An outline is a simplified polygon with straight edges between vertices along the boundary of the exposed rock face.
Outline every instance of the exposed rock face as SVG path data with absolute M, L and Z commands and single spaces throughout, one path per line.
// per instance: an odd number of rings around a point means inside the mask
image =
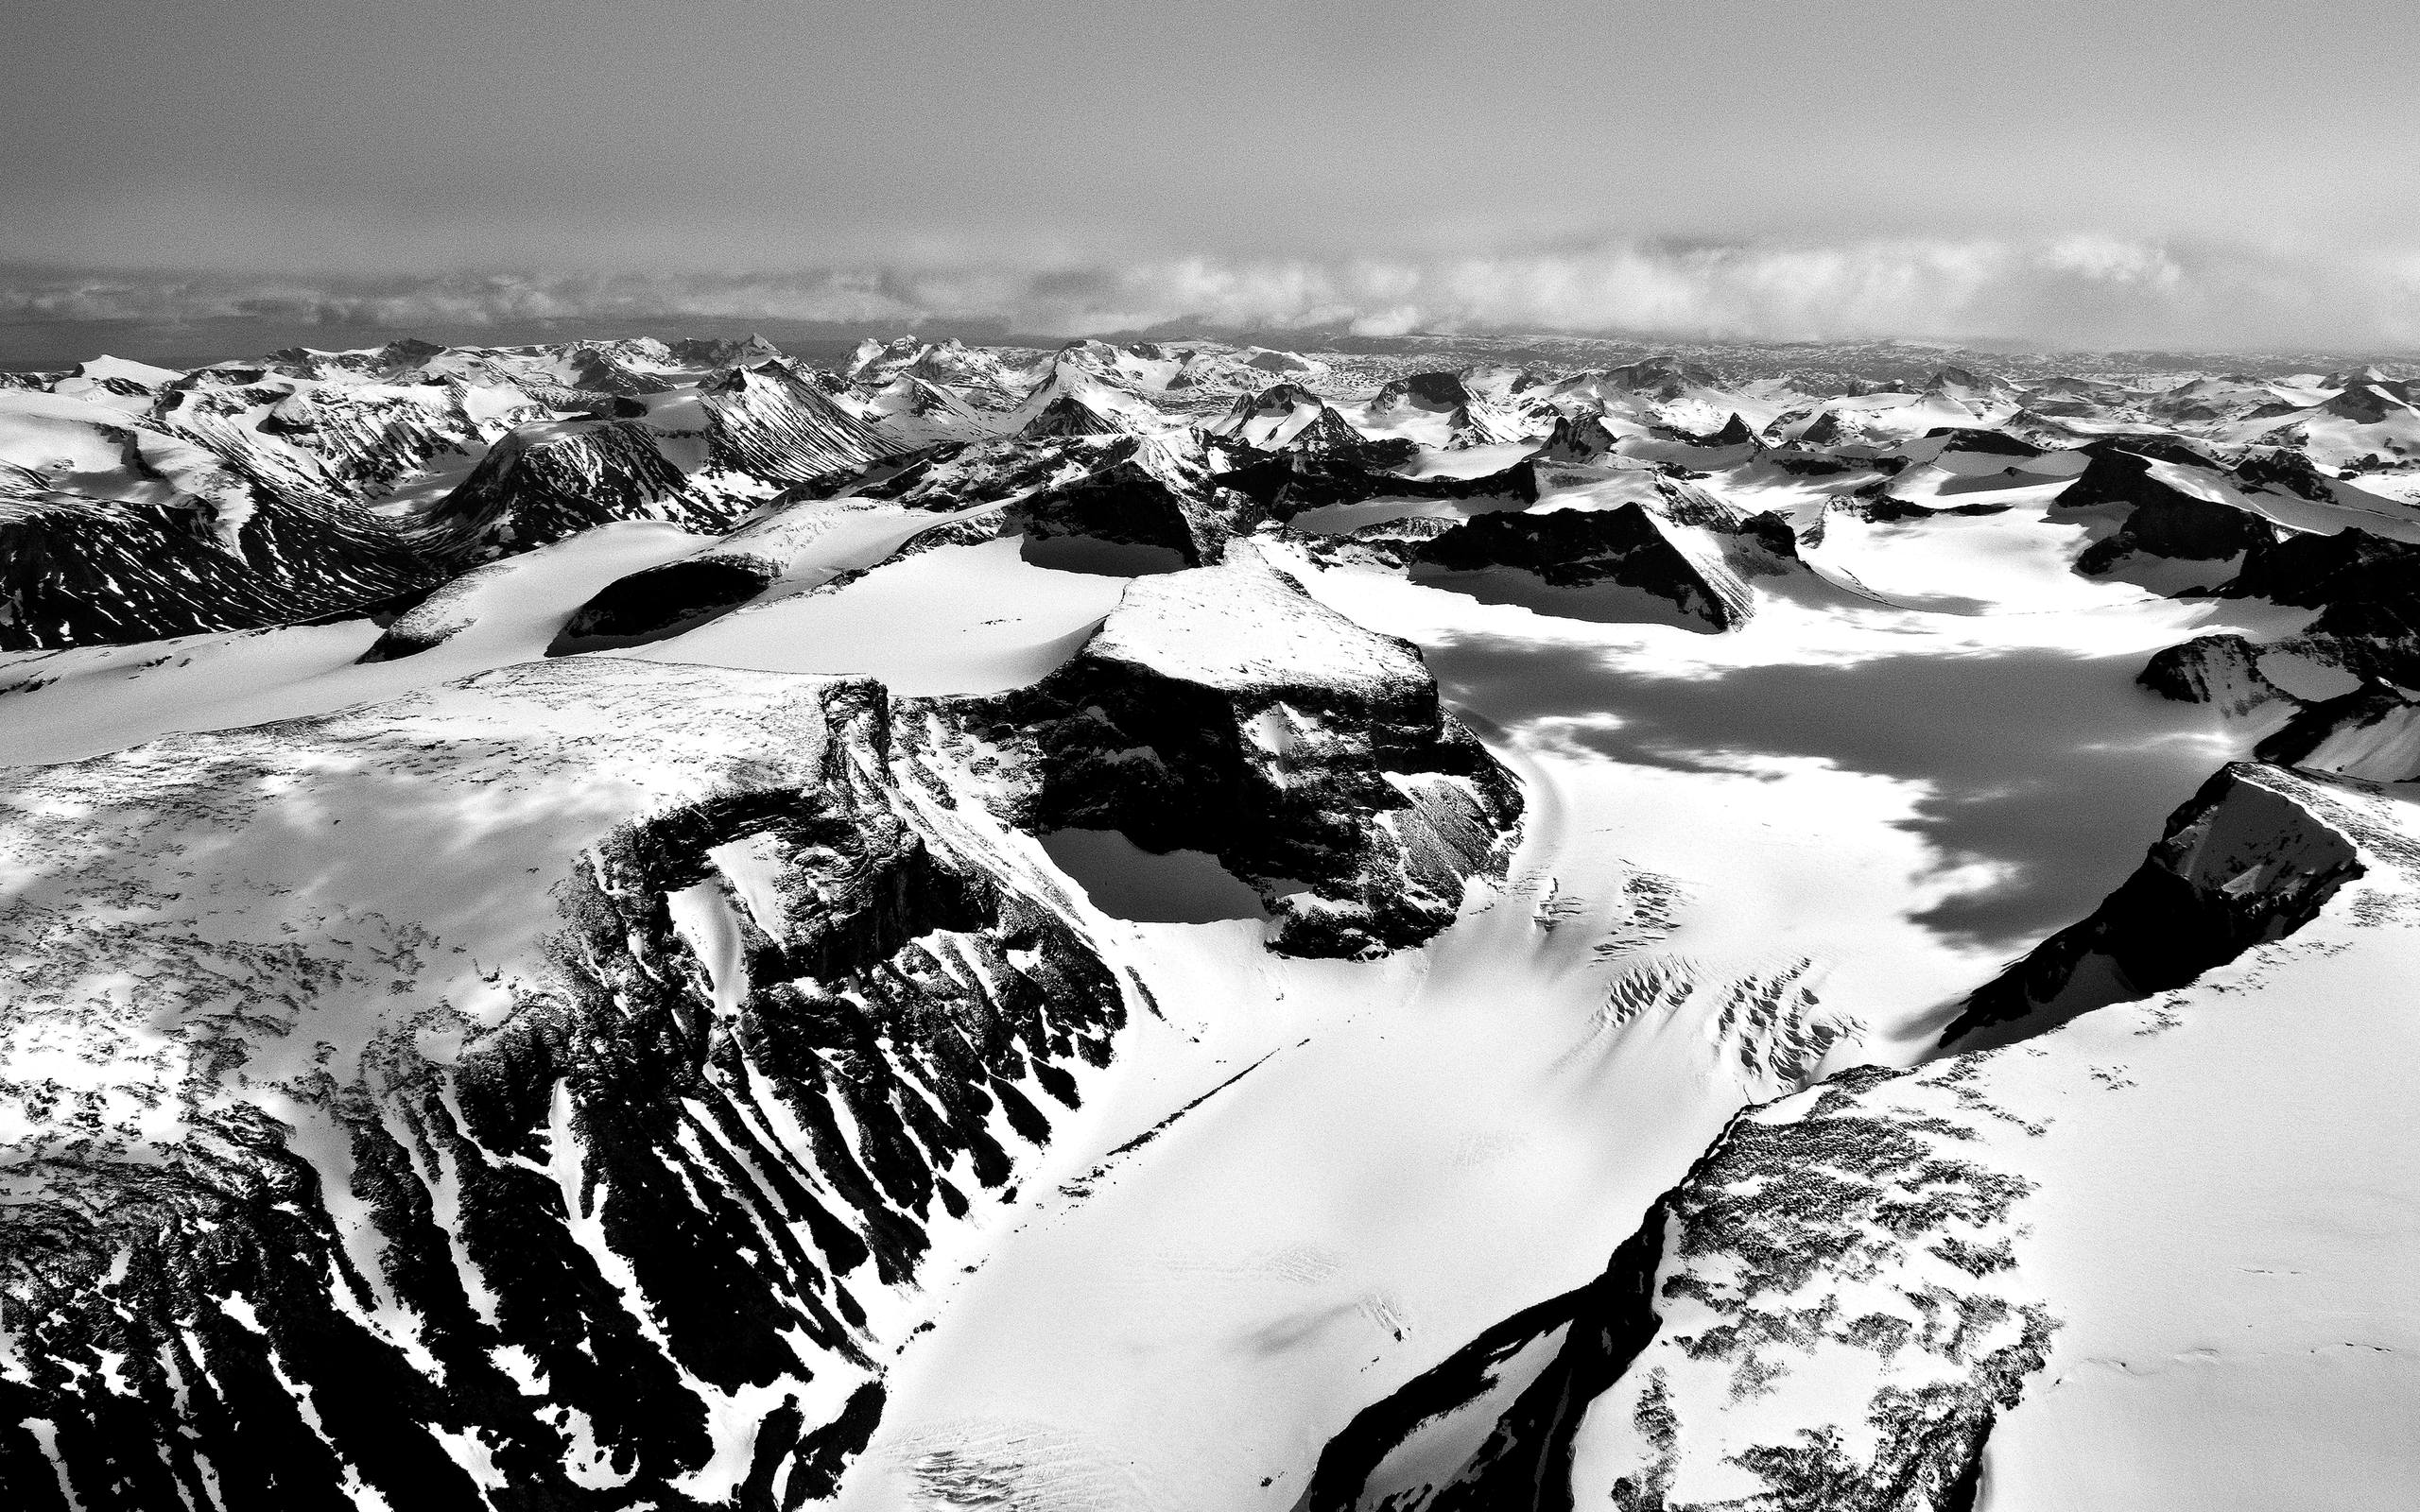
M 541 546 L 595 525 L 617 520 L 662 519 L 715 529 L 728 528 L 745 507 L 693 490 L 683 469 L 666 455 L 658 432 L 635 421 L 525 427 L 496 445 L 428 519 L 431 534 L 441 545 L 478 560 Z
M 2030 458 L 2044 455 L 2045 449 L 2027 440 L 2004 432 L 1978 427 L 1956 427 L 1934 430 L 1927 438 L 1945 436 L 1949 438 L 1942 450 L 1943 455 L 1966 454 L 2003 455 L 2018 458 Z
M 1609 386 L 1634 392 L 1668 399 L 1680 397 L 1689 387 L 1713 387 L 1721 382 L 1720 375 L 1704 366 L 1673 356 L 1654 356 L 1605 371 L 1603 381 Z
M 438 573 L 397 531 L 308 471 L 251 470 L 187 437 L 169 433 L 133 414 L 68 393 L 11 392 L 0 396 L 0 649 L 43 649 L 256 627 L 379 605 L 435 582 Z M 152 404 L 151 389 L 113 376 L 107 381 L 138 390 L 123 397 L 97 386 L 94 391 L 140 408 Z
M 2420 782 L 2420 699 L 2399 688 L 2374 683 L 2302 711 L 2283 729 L 2262 741 L 2256 753 L 2264 761 L 2377 782 Z
M 2420 547 L 2356 529 L 2347 529 L 2333 535 L 2306 534 L 2263 543 L 2247 557 L 2239 573 L 2220 591 L 2224 596 L 2259 598 L 2321 610 L 2296 640 L 2327 655 L 2360 677 L 2420 687 Z
M 1382 411 L 1409 407 L 1439 412 L 1449 412 L 1465 408 L 1472 403 L 1473 397 L 1459 376 L 1450 372 L 1423 372 L 1409 375 L 1383 386 L 1372 403 L 1372 408 Z
M 1323 1452 L 1302 1512 L 1548 1512 L 1606 1503 L 1628 1512 L 1666 1512 L 1747 1505 L 1869 1512 L 1971 1507 L 1983 1442 L 2044 1362 L 2056 1320 L 2018 1272 L 2030 1183 L 1994 1148 L 2011 1116 L 1974 1091 L 1970 1058 L 1908 1075 L 1868 1068 L 1740 1116 L 1678 1186 L 1659 1199 L 1596 1283 L 1517 1314 L 1357 1418 Z
M 1335 408 L 1296 383 L 1276 384 L 1255 394 L 1239 396 L 1226 415 L 1207 428 L 1210 432 L 1265 451 L 1322 453 L 1352 450 L 1364 444 L 1364 438 Z
M 1541 462 L 1582 463 L 1598 461 L 1615 451 L 1616 440 L 1598 416 L 1584 413 L 1577 417 L 1558 415 L 1547 438 L 1532 455 Z
M 45 649 L 93 644 L 131 643 L 213 630 L 249 628 L 350 611 L 363 613 L 439 581 L 440 572 L 385 523 L 354 507 L 262 501 L 229 505 L 224 500 L 192 495 L 163 502 L 104 500 L 46 491 L 0 497 L 0 650 Z
M 1504 511 L 1476 516 L 1419 545 L 1411 556 L 1412 568 L 1465 572 L 1499 567 L 1526 572 L 1553 588 L 1581 588 L 1605 583 L 1633 588 L 1671 604 L 1680 614 L 1720 631 L 1736 628 L 1754 615 L 1754 598 L 1747 576 L 1788 570 L 1797 562 L 1796 542 L 1787 523 L 1770 514 L 1738 521 L 1723 512 L 1688 524 L 1634 501 L 1610 509 L 1557 509 Z
M 2338 747 L 2347 761 L 2368 762 L 2351 752 L 2389 737 L 2400 688 L 2420 684 L 2420 548 L 2350 527 L 2331 535 L 2298 533 L 2254 548 L 2234 578 L 2218 590 L 2220 596 L 2258 598 L 2319 611 L 2298 631 L 2259 645 L 2234 635 L 2202 637 L 2155 654 L 2137 680 L 2172 699 L 2213 702 L 2232 716 L 2295 713 L 2295 735 L 2274 734 L 2276 756 L 2264 745 L 2262 758 L 2297 764 L 2342 723 L 2352 746 Z M 2299 686 L 2282 666 L 2320 670 L 2319 686 Z
M 902 444 L 919 448 L 944 442 L 977 439 L 997 435 L 999 424 L 994 412 L 977 400 L 998 401 L 1006 397 L 983 391 L 955 390 L 902 371 L 883 386 L 856 389 L 866 421 Z
M 2363 871 L 2355 845 L 2325 817 L 2307 780 L 2274 766 L 2238 763 L 2221 770 L 2169 818 L 2164 834 L 2140 868 L 2086 919 L 2056 934 L 1972 997 L 1941 1037 L 1944 1044 L 2005 1038 L 2003 1027 L 2025 1020 L 2033 1028 L 2110 1003 L 2177 988 L 2260 943 L 2286 936 L 2313 917 L 2341 885 Z
M 780 362 L 767 362 L 755 368 L 735 368 L 705 380 L 695 392 L 641 418 L 524 426 L 495 445 L 425 522 L 431 546 L 477 561 L 529 549 L 607 522 L 659 518 L 713 533 L 726 530 L 786 487 L 859 471 L 903 454 L 907 448 L 851 416 Z
M 817 498 L 813 489 L 793 490 L 728 534 L 678 558 L 638 571 L 606 585 L 570 615 L 548 647 L 548 656 L 629 647 L 666 640 L 743 606 L 776 586 L 818 540 L 873 509 L 897 514 L 886 506 Z M 400 623 L 389 636 L 407 627 Z
M 1022 427 L 1018 434 L 1028 438 L 1116 435 L 1125 430 L 1113 418 L 1084 402 L 1079 395 L 1067 391 L 1051 400 Z
M 644 569 L 607 585 L 572 614 L 548 647 L 550 656 L 647 644 L 685 631 L 748 603 L 779 580 L 780 563 L 741 551 L 695 556 Z M 382 644 L 400 640 L 401 622 L 382 638 Z
M 2145 457 L 2131 451 L 2099 450 L 2084 472 L 2053 501 L 2062 509 L 2112 508 L 2125 511 L 2115 531 L 2092 544 L 2077 561 L 2077 570 L 2087 575 L 2106 574 L 2134 553 L 2193 561 L 2224 561 L 2273 542 L 2274 533 L 2265 521 L 2248 511 L 2191 495 L 2154 477 Z M 2208 467 L 2206 461 L 2190 453 L 2194 465 Z
M 958 522 L 908 525 L 915 548 L 1024 535 L 1031 556 L 1047 565 L 1124 573 L 1177 570 L 1218 560 L 1229 540 L 1262 518 L 1253 500 L 1219 487 L 1201 452 L 1180 441 L 1118 434 L 1113 437 L 1003 440 L 968 447 L 938 447 L 867 483 L 841 474 L 831 499 L 817 486 L 792 490 L 728 535 L 681 559 L 642 570 L 606 586 L 571 616 L 548 651 L 560 655 L 648 644 L 676 635 L 743 605 L 777 585 L 818 538 L 872 509 L 922 522 L 915 510 L 966 515 Z
M 1307 509 L 1380 498 L 1443 499 L 1502 498 L 1532 503 L 1539 495 L 1535 465 L 1526 459 L 1500 472 L 1469 478 L 1447 476 L 1407 477 L 1384 469 L 1411 458 L 1409 442 L 1400 456 L 1384 441 L 1351 450 L 1252 460 L 1219 473 L 1214 481 L 1246 495 L 1264 507 L 1270 517 L 1284 521 Z
M 1246 497 L 1217 486 L 1201 454 L 1154 438 L 1128 440 L 1083 475 L 1041 489 L 1011 505 L 1003 516 L 1005 525 L 1046 541 L 1069 538 L 1161 550 L 1172 556 L 1171 565 L 1193 567 L 1219 561 L 1232 537 L 1252 527 L 1261 515 Z
M 783 1505 L 822 1491 L 873 1424 L 881 1370 L 930 1231 L 1011 1177 L 1016 1152 L 1049 1137 L 1047 1104 L 1076 1099 L 1069 1065 L 1105 1062 L 1126 993 L 1089 944 L 1042 902 L 1051 888 L 987 842 L 983 822 L 904 800 L 890 763 L 889 713 L 875 685 L 592 660 L 522 666 L 354 713 L 159 743 L 22 781 L 8 800 L 0 839 L 12 897 L 3 1035 L 15 1068 L 71 1032 L 80 1057 L 4 1090 L 18 1139 L 0 1207 L 12 1363 L 0 1383 L 0 1478 L 32 1506 L 58 1505 L 61 1475 L 85 1509 L 217 1505 L 481 1507 L 487 1496 L 561 1507 L 721 1505 L 754 1480 Z
M 694 369 L 713 370 L 740 366 L 756 366 L 768 361 L 780 360 L 783 355 L 778 347 L 759 334 L 752 333 L 746 338 L 682 338 L 668 343 L 668 352 L 678 362 Z
M 1118 432 L 1102 435 L 1011 438 L 961 447 L 938 447 L 886 478 L 849 490 L 857 498 L 888 501 L 932 511 L 963 511 L 993 503 L 1006 506 L 982 527 L 990 534 L 1022 534 L 1036 542 L 1086 542 L 1138 549 L 1123 571 L 1168 570 L 1218 561 L 1230 539 L 1250 529 L 1265 516 L 1261 501 L 1235 489 L 1233 476 L 1215 472 L 1198 436 L 1147 437 Z
M 2327 502 L 2334 496 L 2325 479 L 2303 454 L 2286 449 L 2271 449 L 2255 453 L 2238 463 L 2234 472 L 2238 482 L 2251 489 L 2274 488 L 2309 500 Z
M 1723 447 L 1754 444 L 1758 440 L 1755 433 L 1738 413 L 1734 412 L 1724 425 L 1706 438 L 1704 444 L 1714 447 Z
M 1481 403 L 1472 394 L 1461 376 L 1448 371 L 1410 374 L 1385 385 L 1370 403 L 1370 414 L 1382 415 L 1407 410 L 1443 415 L 1445 426 L 1444 448 L 1449 451 L 1505 442 L 1518 438 L 1511 422 Z
M 2258 660 L 2264 649 L 2236 634 L 2204 635 L 2155 653 L 2137 677 L 2137 683 L 2173 701 L 2211 704 L 2232 718 L 2249 717 L 2294 701 L 2261 672 Z
M 1515 788 L 1473 737 L 1440 709 L 1434 682 L 1410 644 L 1368 631 L 1316 603 L 1290 579 L 1253 559 L 1216 568 L 1137 579 L 1098 634 L 1072 661 L 1028 690 L 942 706 L 950 721 L 1011 752 L 1025 775 L 1010 774 L 1004 806 L 1024 828 L 1117 829 L 1147 850 L 1204 850 L 1258 890 L 1280 923 L 1278 949 L 1314 955 L 1363 955 L 1426 939 L 1454 918 L 1466 878 L 1500 864 L 1521 802 Z
M 575 346 L 564 361 L 570 387 L 589 392 L 631 397 L 666 391 L 673 386 L 660 378 L 635 370 L 617 360 L 611 352 L 591 345 Z
M 775 484 L 792 484 L 859 468 L 908 450 L 845 411 L 779 361 L 769 361 L 752 368 L 735 367 L 700 384 L 698 395 L 709 417 L 707 431 L 714 459 L 723 470 Z
M 519 565 L 509 558 L 483 564 L 442 583 L 385 626 L 378 639 L 357 660 L 363 664 L 399 660 L 431 650 L 476 623 L 479 604 L 490 589 L 504 580 Z

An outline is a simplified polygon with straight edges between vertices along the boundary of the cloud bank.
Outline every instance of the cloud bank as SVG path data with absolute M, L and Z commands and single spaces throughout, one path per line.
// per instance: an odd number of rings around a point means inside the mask
M 2291 251 L 2075 234 L 2047 239 L 1893 239 L 1829 243 L 1621 241 L 1461 257 L 1309 259 L 1181 256 L 1087 266 L 995 266 L 951 265 L 838 267 L 765 274 L 495 272 L 370 280 L 0 271 L 0 321 L 246 319 L 395 330 L 550 321 L 629 321 L 634 330 L 688 318 L 832 322 L 878 330 L 996 321 L 1016 332 L 1057 336 L 1160 328 L 1273 332 L 1314 329 L 1389 336 L 1418 331 L 1619 334 L 1753 340 L 1910 339 L 2005 342 L 2077 350 L 2420 350 L 2420 249 Z

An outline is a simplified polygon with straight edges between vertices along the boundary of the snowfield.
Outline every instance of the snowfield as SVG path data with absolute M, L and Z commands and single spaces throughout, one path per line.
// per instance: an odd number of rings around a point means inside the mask
M 1687 351 L 1413 337 L 1380 355 L 1169 342 L 1000 349 L 872 338 L 829 371 L 752 340 L 284 352 L 182 373 L 112 359 L 0 382 L 0 1496 L 24 1508 L 765 1508 L 1442 1512 L 1519 1509 L 2401 1509 L 2420 1503 L 2420 1118 L 2402 1082 L 2420 1046 L 2420 410 L 2405 369 L 2157 371 L 1883 348 Z

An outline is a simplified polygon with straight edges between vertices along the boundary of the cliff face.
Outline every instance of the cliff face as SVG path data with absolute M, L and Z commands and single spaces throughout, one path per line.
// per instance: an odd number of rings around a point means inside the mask
M 2320 611 L 2290 644 L 2333 662 L 2367 679 L 2420 686 L 2420 546 L 2348 527 L 2333 535 L 2299 535 L 2253 552 L 2222 593 L 2231 597 L 2259 598 Z
M 2262 760 L 2377 782 L 2407 782 L 2420 780 L 2420 699 L 2391 684 L 2369 683 L 2352 692 L 2307 708 L 2260 744 L 2256 752 Z
M 1017 761 L 1007 809 L 1029 829 L 1118 829 L 1147 850 L 1206 850 L 1256 888 L 1280 923 L 1279 948 L 1299 954 L 1353 956 L 1421 942 L 1454 918 L 1467 878 L 1500 865 L 1521 803 L 1516 789 L 1473 737 L 1439 707 L 1435 684 L 1412 646 L 1366 630 L 1318 604 L 1289 578 L 1248 558 L 1216 568 L 1136 579 L 1098 632 L 1072 661 L 1029 689 L 953 707 L 946 717 L 984 741 L 1005 744 Z
M 1738 519 L 1726 510 L 1694 510 L 1686 500 L 1666 500 L 1659 509 L 1635 501 L 1606 509 L 1539 509 L 1482 514 L 1461 523 L 1412 548 L 1410 564 L 1415 576 L 1507 569 L 1530 576 L 1550 589 L 1578 589 L 1607 585 L 1634 590 L 1666 605 L 1685 622 L 1715 630 L 1736 629 L 1754 616 L 1755 600 L 1748 580 L 1798 568 L 1797 544 L 1787 522 L 1769 514 Z
M 2084 472 L 2056 498 L 2056 508 L 2068 511 L 2094 510 L 2111 515 L 2116 526 L 2085 551 L 2076 563 L 2078 571 L 2096 576 L 2115 570 L 2129 558 L 2139 555 L 2174 560 L 2226 562 L 2272 543 L 2274 531 L 2254 512 L 2200 497 L 2160 477 L 2152 457 L 2127 451 L 2102 449 L 2094 454 Z M 2170 467 L 2208 466 L 2196 455 L 2179 448 L 2177 459 L 2166 462 Z M 2152 441 L 2139 444 L 2157 451 Z
M 1127 1005 L 1117 976 L 978 827 L 930 818 L 890 773 L 887 702 L 875 685 L 592 662 L 524 666 L 354 714 L 165 742 L 29 779 L 10 796 L 5 843 L 12 878 L 9 1117 L 22 1127 L 5 1207 L 11 1332 L 7 1417 L 37 1424 L 83 1506 L 337 1505 L 367 1488 L 398 1506 L 593 1505 L 722 1503 L 752 1474 L 804 1495 L 872 1428 L 879 1370 L 932 1232 L 1000 1187 L 1078 1091 L 1068 1067 L 1103 1063 Z M 6 1481 L 37 1497 L 58 1485 L 30 1429 L 9 1433 Z M 104 805 L 138 787 L 153 799 L 139 814 Z M 468 1435 L 494 1484 L 461 1468 Z
M 2137 870 L 2085 920 L 2054 935 L 1970 999 L 1942 1035 L 1945 1045 L 2041 1015 L 2050 1022 L 2109 1003 L 2177 988 L 2256 945 L 2290 933 L 2312 918 L 2343 883 L 2363 871 L 2355 846 L 2311 806 L 2306 782 L 2278 767 L 2241 764 L 2222 769 L 2169 819 L 2163 837 Z

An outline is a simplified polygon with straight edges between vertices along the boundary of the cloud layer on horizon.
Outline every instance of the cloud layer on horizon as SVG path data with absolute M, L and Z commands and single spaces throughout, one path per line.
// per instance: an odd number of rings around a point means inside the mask
M 2009 342 L 2065 349 L 2403 351 L 2420 348 L 2420 249 L 2303 252 L 2074 234 L 2031 241 L 1982 238 L 1704 244 L 1625 241 L 1448 258 L 1285 259 L 1187 256 L 1086 266 L 896 266 L 758 274 L 496 272 L 365 280 L 208 274 L 78 274 L 0 269 L 0 322 L 252 320 L 389 330 L 570 321 L 647 324 L 683 318 L 830 322 L 876 330 L 994 321 L 1017 333 L 1054 336 L 1161 328 L 1276 332 L 1312 328 L 1387 336 L 1414 331 L 1616 334 L 1756 340 L 1908 339 Z

